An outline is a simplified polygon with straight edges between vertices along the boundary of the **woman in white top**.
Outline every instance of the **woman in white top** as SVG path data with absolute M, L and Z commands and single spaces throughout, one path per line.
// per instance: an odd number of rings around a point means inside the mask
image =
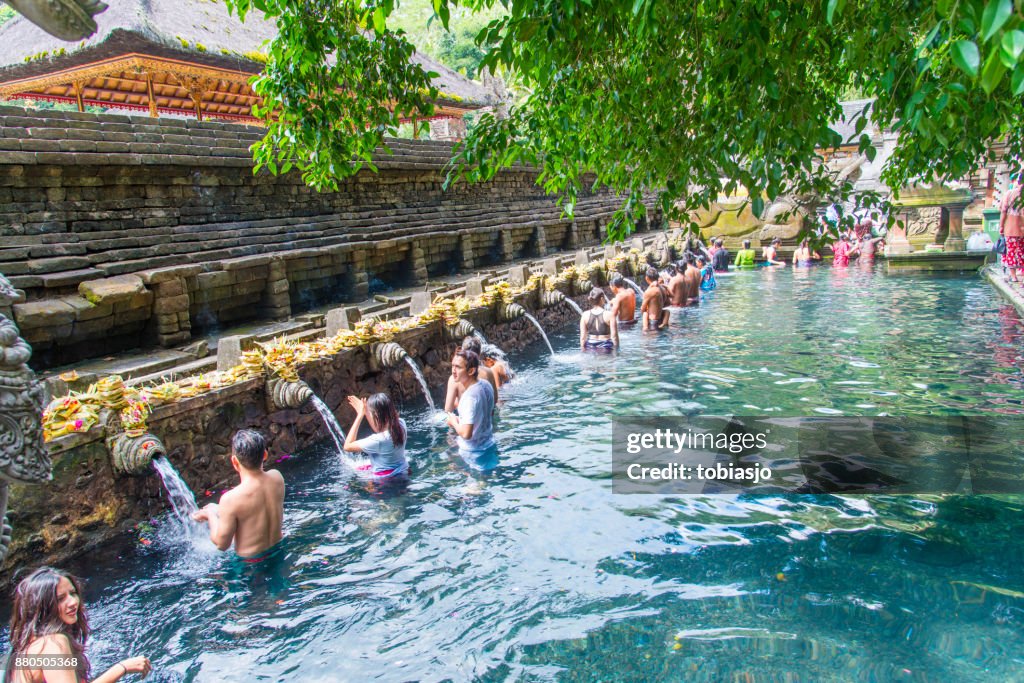
M 378 392 L 365 401 L 355 396 L 349 396 L 348 401 L 356 413 L 356 418 L 348 433 L 343 447 L 346 452 L 365 454 L 369 459 L 369 463 L 356 469 L 369 471 L 375 478 L 388 478 L 403 475 L 408 472 L 408 463 L 405 453 L 407 434 L 406 427 L 389 396 Z M 363 439 L 357 439 L 364 415 L 367 419 L 374 434 Z

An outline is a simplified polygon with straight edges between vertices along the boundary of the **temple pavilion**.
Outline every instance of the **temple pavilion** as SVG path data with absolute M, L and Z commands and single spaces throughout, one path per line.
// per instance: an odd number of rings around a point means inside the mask
M 0 27 L 0 98 L 44 100 L 77 104 L 79 111 L 91 106 L 148 112 L 153 118 L 166 115 L 260 123 L 252 114 L 252 107 L 260 101 L 249 85 L 249 79 L 261 71 L 266 61 L 263 45 L 276 34 L 276 25 L 254 10 L 242 23 L 218 0 L 119 0 L 95 17 L 99 28 L 91 37 L 78 43 L 67 43 L 48 34 L 19 15 Z M 431 122 L 432 138 L 457 139 L 465 133 L 464 114 L 494 103 L 494 94 L 486 88 L 418 52 L 412 58 L 426 70 L 440 74 L 434 81 L 440 93 Z

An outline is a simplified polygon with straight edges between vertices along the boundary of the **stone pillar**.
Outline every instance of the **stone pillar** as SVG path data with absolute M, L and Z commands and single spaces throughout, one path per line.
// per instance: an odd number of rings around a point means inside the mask
M 472 232 L 463 232 L 459 238 L 459 246 L 461 254 L 461 269 L 464 271 L 472 270 L 475 266 L 474 235 Z
M 488 279 L 484 277 L 478 277 L 467 280 L 465 286 L 465 295 L 468 300 L 482 294 L 484 289 L 488 283 Z
M 342 307 L 328 310 L 325 320 L 325 333 L 327 337 L 334 337 L 340 330 L 347 329 L 353 329 L 354 325 L 361 320 L 361 313 L 359 309 L 355 307 Z
M 419 241 L 411 241 L 409 244 L 409 251 L 408 255 L 409 271 L 411 275 L 411 281 L 415 284 L 425 284 L 428 279 L 428 273 L 425 256 L 425 252 Z
M 167 348 L 190 341 L 191 337 L 191 329 L 189 309 L 190 299 L 185 281 L 181 276 L 151 283 L 154 294 L 154 314 L 156 341 L 161 347 Z
M 508 281 L 515 286 L 521 286 L 525 285 L 531 276 L 531 272 L 529 267 L 525 265 L 515 265 L 510 268 L 508 272 Z
M 604 221 L 596 220 L 595 223 L 596 231 L 596 235 L 598 240 L 603 243 L 607 239 L 608 231 L 607 225 Z
M 445 141 L 458 141 L 463 140 L 466 136 L 466 122 L 460 117 L 444 117 L 430 120 L 430 137 L 432 140 Z
M 272 258 L 268 265 L 268 275 L 261 302 L 263 315 L 269 318 L 280 320 L 287 319 L 291 314 L 290 298 L 289 294 L 290 284 L 288 280 L 286 263 L 282 257 Z
M 895 223 L 889 230 L 886 236 L 885 254 L 908 254 L 913 252 L 912 246 L 907 238 L 906 227 L 901 227 Z
M 575 220 L 570 223 L 567 232 L 567 237 L 565 241 L 565 248 L 570 249 L 576 249 L 581 243 L 580 227 Z
M 432 305 L 434 296 L 431 292 L 427 291 L 425 292 L 414 292 L 411 297 L 410 308 L 410 315 L 413 316 L 418 315 L 426 311 Z
M 352 301 L 361 301 L 365 299 L 369 296 L 369 286 L 368 275 L 366 271 L 366 252 L 363 250 L 353 250 L 350 256 L 351 260 L 350 265 L 353 274 L 352 283 Z
M 544 225 L 537 225 L 534 234 L 534 241 L 536 252 L 536 256 L 544 257 L 547 253 L 546 229 Z
M 502 261 L 507 262 L 512 260 L 514 256 L 514 247 L 511 229 L 503 229 L 501 232 L 501 247 Z
M 240 364 L 242 357 L 242 352 L 252 347 L 252 337 L 240 336 L 226 336 L 218 340 L 216 356 L 217 358 L 217 370 L 221 372 L 227 371 Z
M 557 276 L 559 269 L 559 260 L 556 258 L 550 258 L 543 261 L 542 266 L 542 270 L 543 274 L 551 276 Z
M 948 234 L 944 244 L 944 252 L 966 251 L 966 242 L 962 236 L 964 207 L 960 206 L 954 207 L 945 207 L 948 214 Z

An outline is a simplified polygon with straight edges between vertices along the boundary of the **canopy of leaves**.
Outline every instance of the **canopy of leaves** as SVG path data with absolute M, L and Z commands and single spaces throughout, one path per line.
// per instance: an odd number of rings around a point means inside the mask
M 862 114 L 855 141 L 841 140 L 829 125 L 841 117 L 840 98 L 852 89 L 876 99 L 872 116 L 879 126 L 890 126 L 901 135 L 882 177 L 895 189 L 914 179 L 959 178 L 977 166 L 994 139 L 1007 139 L 1012 155 L 1020 154 L 1024 63 L 1024 19 L 1012 0 L 860 0 L 696 0 L 687 3 L 641 0 L 433 0 L 435 18 L 446 26 L 453 11 L 501 12 L 476 35 L 483 68 L 506 70 L 528 88 L 528 95 L 512 107 L 508 118 L 481 117 L 460 152 L 450 180 L 485 180 L 516 160 L 537 165 L 543 188 L 561 196 L 569 213 L 589 174 L 624 197 L 622 216 L 639 215 L 643 192 L 655 192 L 667 213 L 706 205 L 722 194 L 745 188 L 758 213 L 765 201 L 782 194 L 848 194 L 851 186 L 837 187 L 820 160 L 820 150 L 851 142 L 873 158 Z M 402 117 L 430 115 L 429 75 L 407 61 L 413 49 L 403 32 L 388 28 L 394 0 L 227 0 L 241 14 L 254 7 L 279 21 L 280 34 L 271 47 L 267 71 L 254 86 L 278 116 L 255 151 L 256 161 L 278 171 L 297 165 L 310 183 L 322 188 L 359 169 Z

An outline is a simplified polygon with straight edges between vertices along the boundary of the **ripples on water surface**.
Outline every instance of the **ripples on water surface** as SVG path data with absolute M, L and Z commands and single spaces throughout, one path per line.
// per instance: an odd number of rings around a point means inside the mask
M 422 402 L 405 407 L 414 470 L 406 492 L 381 498 L 337 466 L 327 445 L 281 463 L 287 482 L 285 556 L 265 566 L 240 566 L 208 550 L 185 552 L 181 547 L 115 548 L 74 568 L 87 578 L 95 635 L 90 652 L 99 671 L 121 656 L 146 652 L 155 662 L 157 681 L 563 680 L 568 681 L 1020 680 L 1023 676 L 1024 565 L 1022 499 L 1010 497 L 612 496 L 609 413 L 813 414 L 1022 413 L 1021 320 L 978 279 L 899 279 L 858 271 L 747 272 L 723 280 L 700 309 L 674 312 L 672 331 L 654 338 L 627 331 L 617 358 L 581 356 L 572 327 L 553 333 L 554 358 L 539 343 L 511 359 L 521 375 L 505 392 L 497 426 L 502 460 L 496 470 L 481 476 L 450 455 L 444 435 L 430 425 Z

